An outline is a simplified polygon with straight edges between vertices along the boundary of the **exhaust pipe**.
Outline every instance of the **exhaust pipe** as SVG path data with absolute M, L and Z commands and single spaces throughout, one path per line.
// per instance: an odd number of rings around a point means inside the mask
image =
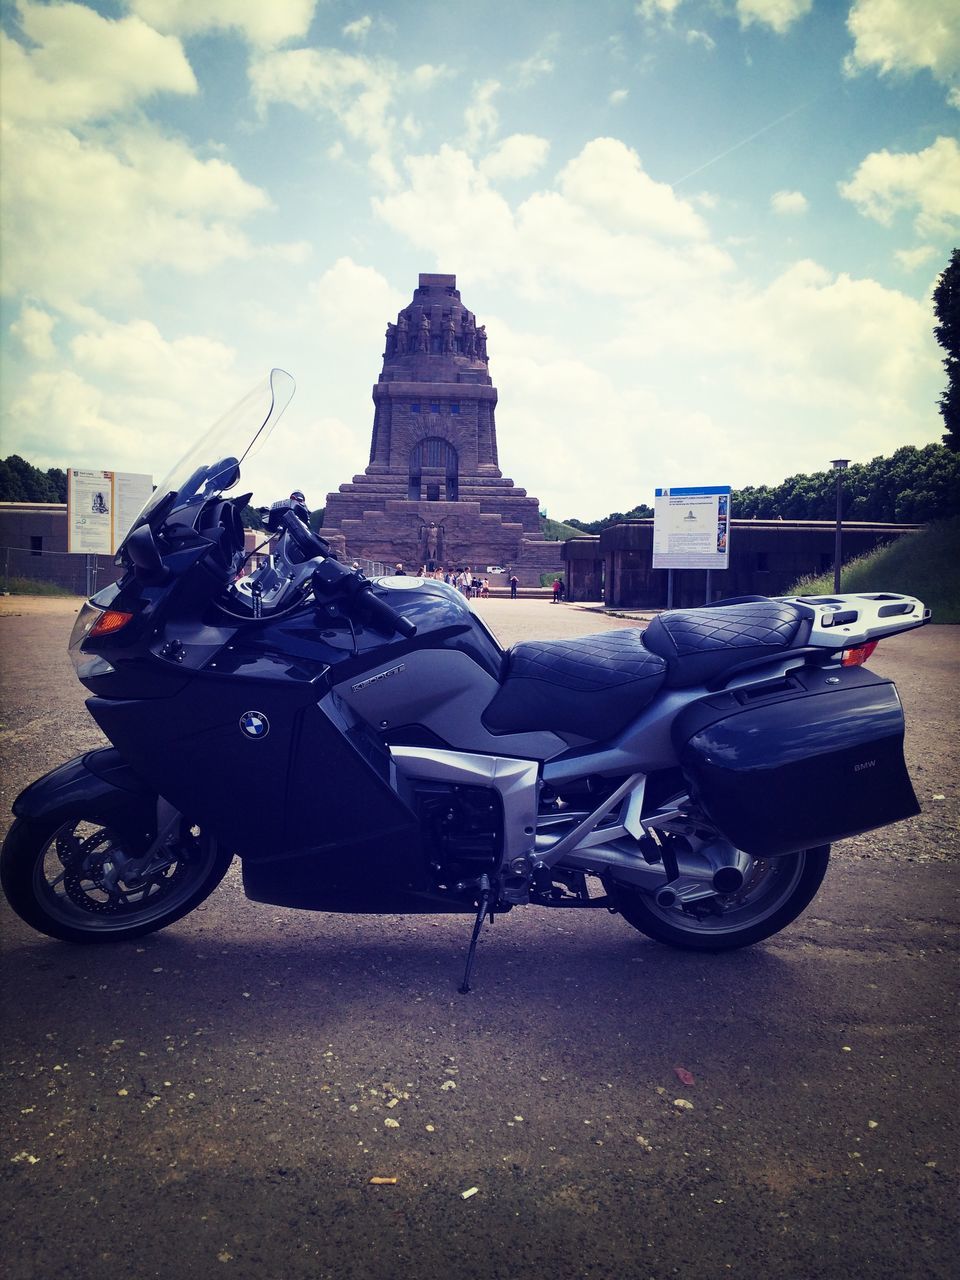
M 717 840 L 699 851 L 695 860 L 684 861 L 683 855 L 678 858 L 680 874 L 678 878 L 659 885 L 653 892 L 653 900 L 661 910 L 708 900 L 718 895 L 737 893 L 747 881 L 752 872 L 754 861 L 749 855 L 723 840 Z
M 738 892 L 744 885 L 753 867 L 753 859 L 747 854 L 724 841 L 718 841 L 703 850 L 712 867 L 712 887 L 717 894 L 728 894 Z

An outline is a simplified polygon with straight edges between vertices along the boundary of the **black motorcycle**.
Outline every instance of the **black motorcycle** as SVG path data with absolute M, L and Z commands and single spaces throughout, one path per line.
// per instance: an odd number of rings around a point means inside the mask
M 69 648 L 92 716 L 113 745 L 78 757 L 37 780 L 18 797 L 0 861 L 3 888 L 15 912 L 41 932 L 77 943 L 136 938 L 185 916 L 214 890 L 238 854 L 247 896 L 256 901 L 319 911 L 374 913 L 463 912 L 475 917 L 462 990 L 466 990 L 482 920 L 520 905 L 609 910 L 659 942 L 704 951 L 728 950 L 765 939 L 788 925 L 815 896 L 827 869 L 830 842 L 914 815 L 919 809 L 903 760 L 903 714 L 895 686 L 861 665 L 880 637 L 921 626 L 930 613 L 913 597 L 880 593 L 801 598 L 744 598 L 662 614 L 647 626 L 562 641 L 523 642 L 506 651 L 460 593 L 440 582 L 412 577 L 369 579 L 335 559 L 296 501 L 277 502 L 264 512 L 272 552 L 246 575 L 242 513 L 253 495 L 226 497 L 292 397 L 293 379 L 275 369 L 265 385 L 250 395 L 161 482 L 121 546 L 122 577 L 83 606 Z

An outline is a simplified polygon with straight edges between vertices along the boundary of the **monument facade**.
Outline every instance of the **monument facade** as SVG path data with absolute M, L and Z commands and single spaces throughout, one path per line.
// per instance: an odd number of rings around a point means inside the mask
M 560 545 L 540 538 L 539 503 L 499 470 L 495 412 L 498 396 L 490 376 L 486 329 L 462 303 L 454 275 L 421 274 L 412 302 L 387 326 L 382 371 L 373 389 L 374 417 L 369 462 L 365 472 L 327 496 L 323 535 L 347 560 L 365 558 L 393 566 L 399 563 L 408 571 L 469 567 L 483 574 L 489 565 L 508 567 L 524 584 L 539 585 L 541 573 L 561 570 Z

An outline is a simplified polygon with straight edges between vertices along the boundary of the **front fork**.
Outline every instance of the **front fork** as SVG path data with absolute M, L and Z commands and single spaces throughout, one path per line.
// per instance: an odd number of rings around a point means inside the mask
M 110 867 L 102 873 L 104 887 L 113 892 L 118 892 L 120 880 L 129 889 L 139 887 L 177 861 L 182 855 L 181 838 L 181 813 L 162 797 L 158 797 L 156 809 L 157 816 L 156 833 L 147 848 L 138 855 L 129 854 L 122 849 L 112 849 L 110 856 Z

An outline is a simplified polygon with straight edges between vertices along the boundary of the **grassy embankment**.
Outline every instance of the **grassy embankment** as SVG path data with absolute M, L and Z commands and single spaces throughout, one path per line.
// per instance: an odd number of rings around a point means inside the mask
M 842 592 L 864 592 L 891 591 L 915 596 L 933 611 L 932 622 L 960 624 L 960 516 L 926 526 L 916 533 L 904 536 L 893 543 L 845 563 L 842 568 L 841 587 Z M 833 576 L 831 571 L 822 575 L 804 577 L 792 586 L 788 594 L 832 594 Z
M 11 575 L 7 577 L 0 576 L 0 592 L 10 594 L 23 595 L 69 597 L 76 595 L 76 593 L 55 583 Z
M 550 541 L 564 541 L 571 538 L 584 536 L 583 531 L 565 523 L 540 516 L 540 537 Z

